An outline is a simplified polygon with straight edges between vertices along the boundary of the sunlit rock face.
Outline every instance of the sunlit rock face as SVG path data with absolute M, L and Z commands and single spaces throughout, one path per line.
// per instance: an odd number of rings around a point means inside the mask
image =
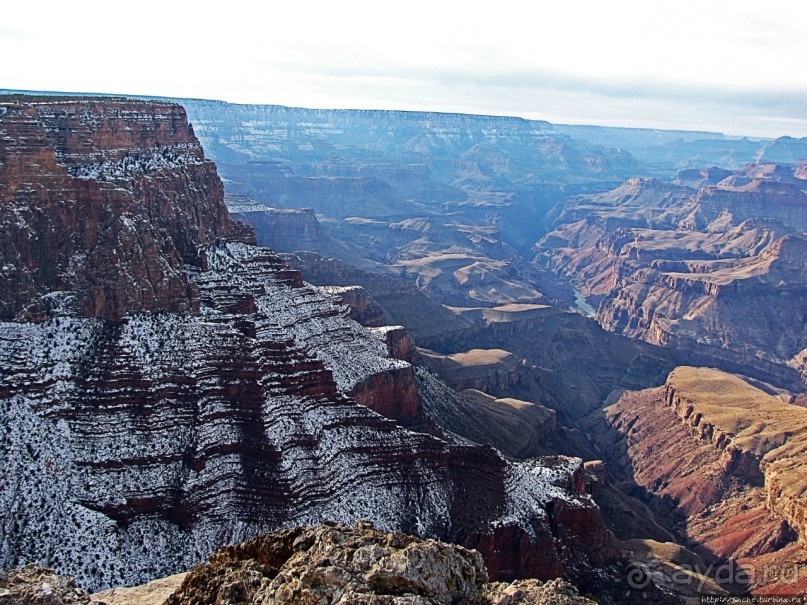
M 673 183 L 663 183 L 655 179 L 631 179 L 611 192 L 569 199 L 557 213 L 556 226 L 536 247 L 535 262 L 570 280 L 597 308 L 596 318 L 605 329 L 680 351 L 680 358 L 694 364 L 712 365 L 739 372 L 750 372 L 759 378 L 794 389 L 804 389 L 807 336 L 802 328 L 807 317 L 807 263 L 807 181 L 798 167 L 755 163 L 732 172 L 718 169 L 683 171 Z
M 618 479 L 644 497 L 656 517 L 676 532 L 676 538 L 712 561 L 736 561 L 758 572 L 741 581 L 758 592 L 784 592 L 805 587 L 802 574 L 788 575 L 781 571 L 804 559 L 805 525 L 804 465 L 807 460 L 807 411 L 790 394 L 771 395 L 741 377 L 715 369 L 681 366 L 672 371 L 663 387 L 623 393 L 616 402 L 590 417 L 586 428 Z

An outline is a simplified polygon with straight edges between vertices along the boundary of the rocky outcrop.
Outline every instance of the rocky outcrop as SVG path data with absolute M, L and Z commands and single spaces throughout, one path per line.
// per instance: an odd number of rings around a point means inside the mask
M 714 166 L 706 169 L 697 169 L 693 168 L 679 171 L 676 179 L 674 179 L 673 184 L 687 187 L 695 189 L 699 189 L 704 186 L 711 185 L 715 185 L 732 175 L 732 171 L 724 168 L 719 168 Z
M 370 332 L 385 343 L 389 352 L 392 357 L 414 363 L 418 362 L 419 356 L 415 343 L 403 326 L 382 326 L 375 328 L 371 328 Z
M 240 545 L 225 547 L 210 557 L 210 563 L 194 568 L 177 591 L 167 601 L 167 605 L 306 602 L 317 603 L 365 603 L 369 605 L 416 603 L 426 605 L 448 605 L 452 603 L 466 603 L 470 605 L 564 604 L 591 603 L 562 580 L 544 584 L 534 581 L 517 581 L 510 584 L 489 583 L 484 563 L 478 552 L 432 540 L 424 541 L 399 533 L 388 533 L 377 530 L 368 522 L 359 522 L 352 528 L 341 525 L 333 525 L 285 530 L 265 535 Z
M 314 252 L 325 258 L 338 258 L 355 266 L 371 268 L 373 264 L 362 256 L 362 251 L 347 243 L 341 242 L 333 238 L 317 219 L 314 210 L 310 208 L 295 209 L 285 208 L 273 208 L 245 195 L 225 193 L 225 202 L 232 217 L 249 225 L 254 229 L 257 243 L 271 248 L 278 253 Z
M 91 595 L 92 601 L 105 605 L 164 605 L 165 601 L 178 589 L 188 573 L 185 572 L 154 580 L 143 585 L 128 587 L 116 587 Z
M 249 234 L 230 220 L 223 202 L 223 187 L 210 161 L 206 160 L 181 107 L 172 104 L 132 101 L 42 100 L 0 100 L 0 222 L 5 236 L 1 245 L 0 289 L 4 292 L 0 306 L 0 319 L 29 318 L 40 320 L 61 304 L 73 307 L 83 315 L 119 320 L 127 313 L 146 311 L 197 312 L 198 294 L 183 270 L 184 263 L 197 263 L 197 247 L 239 233 L 246 238 Z
M 0 266 L 49 267 L 48 279 L 34 271 L 13 290 L 1 290 L 9 321 L 0 322 L 0 460 L 5 480 L 0 490 L 1 564 L 7 568 L 35 560 L 72 575 L 90 589 L 137 583 L 186 569 L 223 543 L 236 542 L 279 527 L 328 520 L 348 523 L 367 517 L 379 526 L 481 547 L 492 577 L 504 579 L 530 572 L 546 580 L 559 573 L 581 583 L 620 556 L 613 536 L 603 527 L 597 507 L 580 486 L 581 460 L 566 457 L 510 463 L 492 448 L 475 445 L 434 428 L 434 434 L 409 432 L 391 417 L 406 420 L 418 405 L 433 408 L 453 393 L 437 380 L 424 395 L 410 364 L 390 354 L 390 343 L 348 318 L 349 310 L 331 294 L 309 285 L 270 250 L 244 243 L 250 234 L 228 219 L 214 165 L 204 159 L 178 106 L 156 103 L 74 99 L 68 101 L 24 99 L 3 106 L 2 128 L 18 134 L 4 138 L 3 174 L 26 174 L 4 188 L 2 211 L 21 216 L 49 216 L 71 207 L 79 236 L 65 234 L 66 245 L 34 247 L 39 256 L 24 256 L 24 243 L 47 241 L 51 222 L 21 221 L 0 258 Z M 158 234 L 142 244 L 143 254 L 165 270 L 137 273 L 121 241 L 92 236 L 107 219 L 93 224 L 94 216 L 112 217 L 134 234 Z M 500 544 L 500 535 L 517 536 L 505 567 L 486 545 Z M 148 294 L 151 284 L 182 283 L 186 298 Z M 120 145 L 138 144 L 149 161 L 131 164 Z M 158 149 L 185 149 L 185 159 L 156 160 Z M 103 296 L 94 298 L 81 280 L 97 277 Z M 63 259 L 67 253 L 87 264 L 79 271 Z M 117 296 L 135 284 L 143 296 Z M 37 300 L 58 302 L 39 315 Z
M 369 327 L 380 327 L 385 325 L 384 312 L 372 297 L 371 298 L 362 286 L 355 285 L 353 286 L 323 286 L 323 291 L 333 294 L 341 304 L 346 305 L 350 310 L 350 317 L 364 326 Z
M 802 468 L 807 462 L 807 410 L 759 390 L 739 378 L 712 370 L 697 370 L 690 368 L 678 368 L 669 378 L 666 386 L 665 401 L 702 441 L 710 444 L 721 453 L 727 472 L 744 477 L 751 482 L 762 482 L 765 488 L 767 508 L 785 519 L 799 533 L 801 545 L 807 544 L 804 537 L 807 532 L 807 502 Z
M 368 521 L 359 521 L 353 528 L 335 524 L 275 531 L 241 544 L 224 547 L 210 557 L 210 562 L 196 567 L 190 571 L 133 588 L 116 588 L 90 596 L 74 585 L 73 580 L 33 565 L 9 572 L 0 582 L 0 600 L 11 605 L 65 604 L 152 605 L 274 603 L 359 603 L 382 605 L 413 603 L 425 605 L 448 605 L 454 603 L 473 605 L 583 605 L 595 602 L 581 596 L 573 586 L 559 579 L 550 581 L 520 580 L 509 583 L 490 582 L 480 552 L 433 540 L 421 540 L 409 535 L 379 531 Z
M 53 570 L 31 564 L 8 572 L 0 571 L 0 602 L 4 605 L 86 605 L 90 603 L 90 598 L 86 591 L 76 586 L 73 578 L 56 575 Z
M 356 384 L 348 393 L 358 402 L 389 418 L 397 420 L 403 420 L 421 415 L 421 400 L 418 392 L 413 368 L 408 365 L 398 368 L 393 368 L 369 376 Z
M 314 211 L 310 208 L 298 210 L 272 208 L 246 196 L 228 193 L 225 197 L 225 202 L 231 215 L 249 223 L 256 232 L 256 238 L 260 238 L 261 242 L 271 241 L 273 249 L 278 252 L 292 252 L 300 250 L 319 250 L 327 236 L 316 218 Z
M 510 391 L 520 380 L 520 360 L 508 351 L 500 349 L 474 349 L 449 355 L 441 355 L 424 349 L 419 352 L 423 360 L 451 386 L 457 390 L 475 389 L 484 392 L 497 393 Z
M 441 334 L 449 334 L 467 329 L 469 324 L 441 305 L 427 297 L 411 282 L 394 276 L 361 270 L 335 258 L 323 258 L 314 253 L 299 253 L 282 255 L 285 262 L 302 273 L 307 281 L 320 286 L 348 287 L 361 286 L 382 309 L 385 319 L 388 323 L 402 325 L 416 341 L 437 337 Z

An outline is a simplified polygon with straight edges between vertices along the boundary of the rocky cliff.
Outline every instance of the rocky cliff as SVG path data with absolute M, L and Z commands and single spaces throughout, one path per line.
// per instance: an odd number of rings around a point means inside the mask
M 682 173 L 675 185 L 635 178 L 609 193 L 574 199 L 558 210 L 558 227 L 541 241 L 535 261 L 571 280 L 596 308 L 596 319 L 607 329 L 681 351 L 681 359 L 693 365 L 714 365 L 735 372 L 744 372 L 791 389 L 801 389 L 805 374 L 803 351 L 807 345 L 802 327 L 807 317 L 805 298 L 807 247 L 807 184 L 793 167 L 774 165 L 750 165 L 729 174 L 718 170 Z M 683 184 L 699 186 L 697 190 Z
M 803 468 L 807 461 L 807 410 L 790 402 L 764 392 L 736 377 L 712 370 L 688 368 L 678 368 L 669 378 L 665 388 L 665 401 L 698 438 L 720 451 L 727 472 L 743 476 L 753 482 L 761 481 L 765 489 L 767 508 L 782 517 L 798 532 L 801 545 L 807 544 L 807 487 L 803 478 Z
M 0 221 L 5 236 L 1 245 L 0 289 L 4 292 L 0 305 L 0 319 L 9 320 L 16 317 L 43 319 L 54 306 L 68 303 L 84 315 L 119 320 L 126 312 L 149 311 L 197 312 L 198 294 L 183 271 L 183 262 L 198 262 L 197 246 L 235 235 L 238 226 L 230 221 L 222 200 L 223 188 L 211 162 L 207 161 L 181 107 L 165 103 L 146 104 L 130 101 L 91 101 L 42 99 L 35 103 L 0 101 Z
M 788 567 L 803 557 L 805 493 L 802 466 L 805 461 L 805 411 L 781 396 L 769 394 L 738 377 L 713 369 L 680 367 L 671 373 L 664 387 L 623 394 L 617 402 L 592 417 L 587 427 L 620 481 L 623 489 L 646 500 L 656 516 L 683 542 L 713 561 L 729 561 L 746 566 L 745 584 L 757 590 L 788 587 Z
M 389 354 L 404 345 L 352 322 L 334 294 L 311 286 L 269 250 L 251 245 L 252 233 L 229 218 L 214 165 L 206 160 L 179 106 L 161 103 L 88 99 L 18 98 L 2 102 L 2 192 L 0 211 L 9 230 L 1 250 L 3 322 L 0 326 L 0 456 L 5 479 L 0 490 L 1 565 L 7 568 L 34 560 L 70 574 L 90 588 L 139 582 L 187 568 L 219 546 L 288 524 L 370 518 L 380 527 L 447 539 L 481 549 L 493 578 L 566 576 L 585 583 L 597 576 L 593 568 L 611 564 L 620 555 L 592 500 L 584 492 L 581 461 L 562 457 L 508 464 L 493 448 L 476 446 L 436 429 L 436 435 L 409 432 L 396 422 L 452 393 L 438 380 L 422 395 L 410 364 Z
M 471 324 L 421 292 L 413 282 L 396 276 L 366 271 L 357 268 L 336 258 L 323 258 L 315 253 L 297 252 L 299 253 L 282 255 L 285 262 L 305 275 L 306 280 L 321 286 L 352 287 L 360 285 L 383 310 L 385 320 L 390 323 L 403 325 L 417 342 L 424 342 L 447 335 L 461 333 L 469 328 Z

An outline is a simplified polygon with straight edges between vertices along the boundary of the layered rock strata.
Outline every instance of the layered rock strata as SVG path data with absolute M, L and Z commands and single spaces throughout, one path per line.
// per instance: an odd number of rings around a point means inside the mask
M 787 560 L 796 565 L 803 552 L 805 494 L 802 467 L 805 460 L 805 410 L 780 396 L 768 394 L 738 377 L 713 369 L 679 367 L 670 375 L 665 387 L 623 394 L 618 401 L 593 417 L 587 427 L 607 458 L 623 490 L 647 501 L 657 518 L 709 561 L 734 561 L 746 566 L 745 582 L 756 590 L 783 579 L 762 574 L 763 568 L 775 563 L 785 570 Z
M 670 375 L 665 390 L 665 401 L 698 438 L 718 450 L 727 472 L 745 477 L 752 482 L 762 482 L 765 489 L 765 503 L 768 509 L 782 517 L 798 532 L 801 546 L 807 545 L 807 482 L 804 478 L 804 467 L 807 463 L 807 410 L 764 392 L 731 375 L 708 369 L 680 368 Z
M 686 365 L 707 365 L 747 374 L 792 390 L 804 390 L 806 335 L 801 327 L 807 317 L 805 306 L 807 243 L 807 183 L 795 167 L 759 163 L 728 173 L 719 170 L 685 171 L 673 184 L 651 179 L 631 179 L 611 192 L 569 199 L 557 208 L 555 229 L 540 242 L 535 261 L 571 281 L 596 309 L 596 318 L 606 329 L 680 351 L 679 357 Z
M 347 317 L 351 311 L 330 293 L 309 285 L 268 249 L 255 247 L 251 233 L 228 217 L 215 167 L 204 158 L 180 107 L 169 104 L 113 100 L 24 98 L 3 102 L 0 210 L 11 234 L 2 249 L 4 322 L 0 326 L 0 458 L 5 480 L 0 491 L 0 564 L 7 568 L 34 560 L 70 574 L 89 589 L 135 583 L 187 569 L 217 547 L 283 526 L 329 520 L 348 522 L 367 517 L 381 526 L 480 547 L 493 578 L 566 576 L 581 582 L 598 576 L 594 568 L 615 562 L 620 553 L 592 500 L 584 492 L 580 459 L 560 457 L 509 464 L 496 452 L 437 431 L 437 436 L 407 431 L 399 425 L 421 406 L 435 406 L 452 391 L 435 380 L 426 394 L 409 363 L 390 354 L 390 349 L 406 349 L 401 338 L 381 338 Z
M 150 311 L 195 312 L 199 308 L 198 294 L 183 271 L 183 262 L 198 262 L 198 245 L 247 232 L 230 220 L 222 200 L 223 189 L 212 163 L 206 159 L 181 107 L 172 104 L 129 101 L 41 100 L 36 103 L 0 101 L 0 222 L 3 226 L 0 275 L 0 319 L 43 319 L 55 305 L 69 304 L 83 315 L 118 320 L 127 312 Z M 68 301 L 60 292 L 72 293 Z

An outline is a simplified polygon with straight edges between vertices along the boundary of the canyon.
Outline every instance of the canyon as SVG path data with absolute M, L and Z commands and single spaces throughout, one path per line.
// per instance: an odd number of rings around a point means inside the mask
M 798 560 L 799 514 L 772 478 L 773 497 L 758 487 L 758 472 L 745 469 L 708 485 L 691 479 L 712 454 L 693 444 L 671 459 L 682 463 L 670 466 L 662 479 L 680 489 L 706 490 L 709 507 L 672 507 L 675 496 L 656 496 L 650 486 L 636 488 L 635 468 L 605 453 L 621 447 L 630 439 L 619 429 L 615 434 L 591 430 L 599 409 L 666 384 L 684 366 L 716 367 L 797 403 L 804 401 L 805 141 L 785 138 L 775 141 L 736 140 L 711 134 L 653 132 L 531 123 L 532 133 L 525 134 L 525 124 L 483 118 L 394 113 L 372 122 L 369 113 L 205 104 L 188 110 L 209 127 L 203 135 L 228 159 L 224 170 L 247 211 L 238 217 L 255 226 L 259 243 L 280 248 L 285 259 L 318 285 L 341 287 L 358 283 L 384 316 L 404 325 L 418 347 L 421 361 L 474 404 L 472 415 L 455 403 L 432 411 L 444 427 L 518 458 L 555 451 L 594 461 L 604 456 L 616 479 L 587 473 L 608 524 L 653 582 L 695 599 L 695 589 L 788 591 L 789 585 L 774 582 L 777 571 Z M 333 206 L 335 192 L 344 181 L 372 175 L 399 204 Z M 722 564 L 774 570 L 767 581 L 727 583 L 721 589 L 706 574 L 693 574 Z M 652 461 L 654 431 L 669 432 L 669 448 L 688 442 L 685 428 L 669 422 L 642 433 L 636 459 L 646 455 Z M 557 150 L 587 149 L 589 166 L 600 166 L 599 173 L 558 159 Z M 302 189 L 326 177 L 332 189 L 327 201 Z M 418 177 L 403 178 L 389 163 L 420 165 Z M 319 163 L 322 155 L 300 145 L 302 139 L 327 147 L 328 166 Z M 276 162 L 270 170 L 273 186 L 267 186 L 258 162 Z M 384 133 L 371 129 L 378 122 L 395 124 Z M 353 200 L 368 200 L 369 192 L 344 194 Z M 689 582 L 672 582 L 664 575 L 683 574 Z M 257 142 L 244 145 L 239 135 L 248 132 Z M 695 461 L 687 468 L 679 455 L 692 455 Z M 798 486 L 798 474 L 781 473 Z M 781 502 L 779 510 L 764 504 L 768 500 Z M 476 211 L 484 196 L 487 214 Z M 669 546 L 674 540 L 693 550 Z M 750 482 L 754 487 L 740 490 L 738 485 Z
M 185 104 L 201 138 L 225 177 L 230 201 L 238 217 L 254 226 L 259 242 L 286 253 L 310 252 L 348 264 L 350 269 L 321 262 L 308 279 L 324 285 L 346 285 L 345 274 L 361 270 L 361 283 L 395 322 L 404 325 L 421 345 L 443 354 L 459 352 L 434 343 L 462 330 L 462 313 L 447 314 L 445 310 L 535 305 L 585 313 L 608 331 L 659 346 L 674 364 L 705 365 L 745 373 L 798 392 L 804 388 L 804 295 L 805 172 L 799 162 L 807 158 L 807 143 L 802 139 L 751 140 L 706 133 L 570 126 L 512 118 L 450 114 L 307 109 L 185 100 Z M 656 373 L 643 386 L 660 380 Z
M 616 402 L 591 416 L 586 422 L 618 482 L 647 502 L 656 517 L 677 532 L 680 540 L 710 562 L 736 561 L 738 571 L 730 575 L 757 592 L 791 594 L 804 589 L 804 525 L 807 494 L 803 473 L 798 470 L 807 460 L 804 425 L 806 409 L 779 395 L 770 394 L 734 375 L 717 370 L 682 366 L 675 369 L 662 387 L 623 394 Z
M 191 100 L 5 95 L 0 98 L 0 270 L 0 458 L 10 478 L 0 491 L 1 568 L 38 560 L 92 590 L 141 583 L 189 569 L 224 544 L 309 532 L 337 541 L 397 530 L 478 550 L 490 580 L 563 578 L 602 602 L 697 602 L 698 594 L 784 594 L 802 587 L 805 525 L 803 469 L 807 380 L 807 179 L 807 141 L 742 139 L 713 134 L 560 125 L 512 118 L 430 113 L 300 109 Z M 261 586 L 282 577 L 234 555 L 242 546 L 210 559 L 247 567 L 225 582 Z M 208 568 L 195 572 L 205 595 L 219 582 Z M 331 579 L 356 570 L 324 571 L 317 558 L 307 562 Z
M 493 579 L 564 577 L 594 587 L 620 557 L 618 545 L 584 487 L 582 461 L 562 455 L 510 462 L 490 447 L 478 446 L 433 425 L 429 433 L 409 431 L 404 425 L 447 403 L 469 406 L 434 376 L 391 354 L 405 349 L 393 330 L 367 329 L 351 319 L 339 293 L 309 285 L 269 249 L 254 246 L 254 231 L 230 218 L 214 164 L 206 159 L 181 107 L 169 103 L 128 100 L 27 97 L 3 99 L 0 121 L 0 219 L 8 236 L 3 242 L 4 320 L 0 327 L 0 412 L 3 418 L 0 456 L 6 480 L 0 492 L 3 568 L 37 560 L 71 576 L 88 589 L 137 583 L 188 569 L 219 546 L 283 526 L 367 518 L 381 527 L 449 540 L 480 550 Z
M 646 178 L 631 179 L 610 192 L 571 199 L 556 216 L 556 227 L 537 244 L 535 261 L 568 278 L 596 307 L 596 319 L 605 329 L 690 354 L 689 361 L 751 375 L 797 391 L 804 389 L 804 350 L 807 345 L 805 295 L 807 182 L 800 178 L 800 168 L 766 164 L 751 165 L 732 171 L 686 171 L 669 184 Z

